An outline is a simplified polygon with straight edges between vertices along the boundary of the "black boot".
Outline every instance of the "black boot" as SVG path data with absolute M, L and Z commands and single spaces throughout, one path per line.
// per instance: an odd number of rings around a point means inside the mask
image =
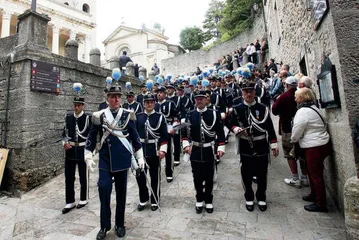
M 96 240 L 101 240 L 105 238 L 107 234 L 107 232 L 110 230 L 106 228 L 104 229 L 100 229 L 100 230 L 97 235 Z
M 126 235 L 126 232 L 125 227 L 116 227 L 116 233 L 117 237 L 122 238 Z

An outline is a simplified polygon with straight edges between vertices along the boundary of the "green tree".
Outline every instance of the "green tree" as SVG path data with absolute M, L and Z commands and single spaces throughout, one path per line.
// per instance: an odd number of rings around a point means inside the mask
M 219 23 L 218 27 L 222 35 L 227 34 L 232 37 L 238 34 L 248 28 L 252 26 L 253 22 L 254 14 L 253 16 L 252 11 L 254 4 L 259 4 L 262 0 L 226 0 L 226 3 L 222 13 L 223 13 L 223 17 Z
M 164 34 L 165 30 L 160 23 L 156 22 L 155 22 L 153 26 L 153 29 L 156 30 L 161 33 Z
M 219 39 L 221 36 L 217 26 L 220 21 L 223 17 L 223 11 L 225 4 L 222 0 L 211 0 L 210 4 L 209 2 L 209 7 L 205 15 L 205 20 L 203 21 L 204 37 L 204 41 L 208 41 L 212 39 L 213 38 Z
M 193 26 L 195 27 L 188 27 L 184 29 L 180 32 L 180 43 L 184 49 L 186 49 L 190 51 L 197 50 L 201 48 L 204 42 L 203 33 L 203 32 L 200 28 Z

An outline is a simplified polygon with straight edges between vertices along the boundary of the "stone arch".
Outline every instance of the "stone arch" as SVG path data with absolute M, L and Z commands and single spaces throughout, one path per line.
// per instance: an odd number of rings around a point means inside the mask
M 122 55 L 123 50 L 124 51 L 128 52 L 127 53 L 128 56 L 131 52 L 131 49 L 129 45 L 127 43 L 125 44 L 120 44 L 117 48 L 115 52 L 116 54 L 116 56 L 118 56 Z
M 85 13 L 90 13 L 90 6 L 86 3 L 84 3 L 82 7 L 82 11 L 87 12 Z

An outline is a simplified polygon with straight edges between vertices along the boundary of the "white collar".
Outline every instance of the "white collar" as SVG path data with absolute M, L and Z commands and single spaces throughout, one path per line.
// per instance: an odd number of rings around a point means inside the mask
M 168 95 L 169 98 L 175 97 L 176 96 L 174 92 L 172 95 Z
M 145 113 L 149 116 L 155 113 L 155 110 L 153 110 L 150 112 L 148 113 L 145 109 Z
M 207 111 L 207 107 L 202 108 L 204 109 L 199 109 L 198 106 L 196 110 L 200 113 Z
M 135 101 L 134 101 L 131 103 L 128 102 L 129 105 L 131 105 L 135 103 Z
M 82 111 L 82 113 L 81 111 L 79 115 L 76 115 L 74 112 L 74 117 L 76 118 L 80 118 L 84 113 L 84 111 Z
M 164 100 L 160 102 L 159 100 L 158 103 L 161 104 L 162 104 L 167 101 L 166 100 L 165 98 Z
M 249 103 L 245 101 L 243 103 L 248 106 L 254 106 L 256 103 L 255 99 L 252 103 Z

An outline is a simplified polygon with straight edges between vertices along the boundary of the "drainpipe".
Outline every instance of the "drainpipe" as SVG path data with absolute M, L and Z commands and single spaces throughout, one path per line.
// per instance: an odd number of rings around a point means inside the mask
M 9 65 L 8 70 L 7 83 L 7 87 L 5 103 L 5 119 L 4 132 L 2 141 L 2 145 L 5 149 L 7 145 L 7 138 L 8 124 L 8 120 L 9 102 L 10 82 L 11 76 L 11 65 L 13 61 L 14 54 L 12 53 L 10 54 L 8 54 L 7 59 L 5 63 Z

